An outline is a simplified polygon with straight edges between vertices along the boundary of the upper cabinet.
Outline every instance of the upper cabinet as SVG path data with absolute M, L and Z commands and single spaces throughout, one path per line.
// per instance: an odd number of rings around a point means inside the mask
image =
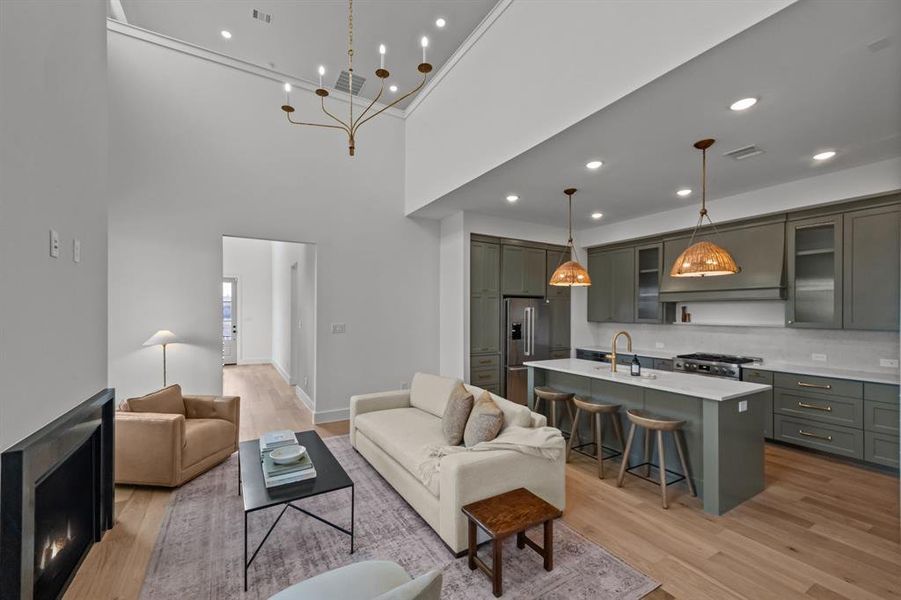
M 470 288 L 470 353 L 496 353 L 500 351 L 500 314 L 501 310 L 500 279 L 500 245 L 478 241 L 471 242 Z
M 644 246 L 640 246 L 635 249 L 637 287 L 635 297 L 634 313 L 636 322 L 659 323 L 662 318 L 662 305 L 659 300 L 661 275 L 662 245 L 658 243 Z
M 842 240 L 842 215 L 831 215 L 788 222 L 786 226 L 786 243 L 788 259 L 788 297 L 786 323 L 789 327 L 808 328 L 842 328 Z
M 471 245 L 471 278 L 470 289 L 471 293 L 479 293 L 492 292 L 498 295 L 500 287 L 500 246 L 496 244 L 477 241 L 473 241 Z
M 636 271 L 635 248 L 621 248 L 621 249 L 590 252 L 588 256 L 588 271 L 593 283 L 588 289 L 588 320 L 599 322 L 614 322 L 629 323 L 635 320 Z
M 847 329 L 888 330 L 897 331 L 899 327 L 899 272 L 901 268 L 901 208 L 897 204 L 845 213 L 843 219 L 843 326 Z
M 502 245 L 502 294 L 507 295 L 544 297 L 546 292 L 546 249 L 511 245 Z
M 720 228 L 721 234 L 717 236 L 709 226 L 693 241 L 708 240 L 722 246 L 729 251 L 741 269 L 738 274 L 714 277 L 672 277 L 669 272 L 674 262 L 689 245 L 690 235 L 664 240 L 660 301 L 665 302 L 676 302 L 722 300 L 752 300 L 781 299 L 785 298 L 784 281 L 784 262 L 785 232 L 784 218 L 762 223 L 758 222 Z

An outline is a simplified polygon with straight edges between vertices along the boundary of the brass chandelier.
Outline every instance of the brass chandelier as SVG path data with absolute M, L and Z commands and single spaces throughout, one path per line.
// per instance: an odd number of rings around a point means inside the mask
M 706 207 L 706 150 L 715 143 L 714 139 L 704 139 L 695 143 L 694 147 L 702 151 L 702 204 L 698 220 L 689 242 L 689 247 L 684 250 L 674 262 L 670 272 L 671 277 L 698 277 L 732 275 L 737 273 L 741 270 L 728 250 L 712 242 L 704 241 L 693 243 L 695 238 L 702 226 L 705 218 L 713 227 L 716 234 L 720 236 L 719 232 L 709 216 Z
M 322 111 L 337 124 L 294 121 L 291 116 L 295 109 L 290 103 L 291 84 L 285 84 L 286 102 L 281 108 L 285 113 L 290 124 L 339 129 L 344 131 L 348 136 L 349 156 L 355 156 L 355 136 L 360 126 L 419 91 L 426 82 L 428 74 L 433 70 L 433 66 L 426 61 L 427 36 L 421 39 L 422 61 L 416 69 L 422 74 L 422 81 L 413 89 L 389 104 L 369 114 L 369 112 L 382 96 L 386 80 L 390 74 L 384 67 L 386 50 L 385 45 L 379 45 L 380 67 L 374 72 L 381 81 L 380 90 L 367 107 L 358 114 L 354 115 L 353 72 L 353 59 L 354 55 L 353 42 L 353 0 L 349 0 L 348 23 L 348 87 L 350 99 L 349 115 L 346 121 L 337 117 L 325 107 L 324 102 L 329 93 L 322 85 L 322 78 L 325 73 L 324 66 L 319 66 L 319 86 L 314 93 L 320 97 Z
M 577 253 L 573 243 L 572 232 L 572 196 L 578 191 L 574 188 L 567 188 L 563 193 L 568 196 L 569 212 L 569 235 L 567 246 L 571 253 L 571 260 L 565 261 L 566 253 L 562 254 L 560 262 L 549 280 L 549 285 L 556 286 L 576 287 L 591 286 L 591 280 L 587 271 L 578 261 Z

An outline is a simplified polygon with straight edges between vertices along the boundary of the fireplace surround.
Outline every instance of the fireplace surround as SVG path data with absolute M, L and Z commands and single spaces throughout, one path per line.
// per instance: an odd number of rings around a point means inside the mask
M 114 389 L 105 389 L 2 453 L 0 457 L 0 600 L 14 599 L 33 600 L 61 597 L 91 546 L 113 525 Z

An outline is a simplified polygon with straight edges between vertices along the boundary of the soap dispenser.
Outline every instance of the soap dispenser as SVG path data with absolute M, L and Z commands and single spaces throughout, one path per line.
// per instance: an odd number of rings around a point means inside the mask
M 633 376 L 640 376 L 641 372 L 641 366 L 639 361 L 636 355 L 633 356 L 631 363 L 631 369 L 630 374 Z

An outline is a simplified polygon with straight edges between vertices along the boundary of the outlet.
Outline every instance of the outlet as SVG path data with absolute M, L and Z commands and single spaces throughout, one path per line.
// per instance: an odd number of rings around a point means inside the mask
M 56 230 L 51 229 L 49 233 L 50 237 L 50 256 L 54 258 L 58 258 L 60 253 L 60 248 L 59 235 Z
M 308 376 L 304 376 L 303 381 L 303 385 L 305 389 L 308 387 Z
M 346 331 L 346 327 L 345 323 L 331 323 L 331 334 L 344 334 Z
M 880 367 L 895 368 L 899 367 L 899 359 L 880 359 L 879 362 Z
M 409 388 L 409 386 L 408 382 L 404 381 L 403 380 L 400 384 L 400 388 L 401 390 L 405 390 Z
M 746 400 L 740 400 L 738 404 L 738 412 L 740 413 L 747 412 L 748 408 L 748 401 Z
M 827 354 L 822 354 L 815 353 L 811 354 L 811 356 L 812 361 L 822 362 L 826 362 L 827 360 Z
M 655 343 L 655 348 L 658 349 L 663 349 L 665 346 L 666 345 L 662 342 L 658 342 L 660 341 L 656 342 Z
M 73 244 L 73 260 L 75 263 L 79 263 L 81 259 L 81 244 L 79 239 L 74 239 Z

